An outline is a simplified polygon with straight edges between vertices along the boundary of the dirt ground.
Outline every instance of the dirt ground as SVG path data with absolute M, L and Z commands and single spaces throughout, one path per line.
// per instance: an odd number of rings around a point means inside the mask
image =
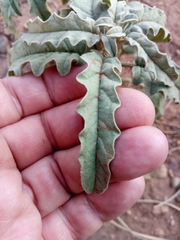
M 180 240 L 180 230 L 179 226 L 180 220 L 180 194 L 171 202 L 173 206 L 163 206 L 155 209 L 155 203 L 140 202 L 136 203 L 132 208 L 121 217 L 121 223 L 116 219 L 116 223 L 122 224 L 122 219 L 127 225 L 123 227 L 127 229 L 129 228 L 135 232 L 152 236 L 153 238 L 134 235 L 127 231 L 123 230 L 116 226 L 111 222 L 105 224 L 98 232 L 87 240 L 124 240 L 153 239 Z M 169 146 L 169 155 L 164 165 L 154 172 L 145 176 L 146 182 L 146 188 L 142 198 L 142 200 L 150 199 L 162 202 L 177 192 L 180 188 L 180 105 L 176 105 L 171 102 L 168 102 L 165 108 L 165 113 L 164 117 L 154 123 L 154 125 L 163 131 L 168 138 Z M 174 60 L 180 65 L 180 0 L 163 0 L 159 1 L 153 0 L 144 0 L 143 2 L 148 4 L 151 6 L 156 6 L 164 10 L 167 15 L 167 28 L 172 32 L 172 39 L 171 43 L 161 46 L 161 50 L 167 52 L 171 57 Z M 9 39 L 12 40 L 13 36 L 1 28 L 2 24 L 0 18 L 0 65 L 2 66 L 0 72 L 0 77 L 4 76 L 8 67 L 9 59 L 8 55 L 9 49 Z M 17 17 L 16 22 L 16 26 L 21 30 L 25 31 L 26 29 L 24 23 L 26 22 Z M 23 3 L 23 12 L 27 11 L 26 1 L 21 1 Z M 51 1 L 55 6 L 61 2 L 57 0 L 55 1 Z M 30 17 L 26 14 L 25 19 Z M 173 208 L 174 205 L 177 206 L 177 209 Z

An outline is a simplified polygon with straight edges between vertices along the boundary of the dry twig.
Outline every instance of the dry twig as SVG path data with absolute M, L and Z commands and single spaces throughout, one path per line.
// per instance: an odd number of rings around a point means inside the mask
M 161 202 L 157 205 L 155 206 L 158 207 L 159 207 L 171 202 L 172 201 L 176 199 L 176 198 L 180 196 L 180 188 L 178 191 L 169 198 L 162 202 Z
M 136 203 L 147 203 L 154 204 L 158 204 L 162 203 L 162 201 L 150 199 L 141 199 Z M 177 206 L 171 203 L 167 202 L 163 204 L 166 205 L 180 212 L 180 208 Z
M 111 222 L 113 225 L 119 228 L 132 234 L 132 236 L 136 237 L 142 240 L 169 240 L 167 239 L 161 238 L 148 235 L 144 234 L 134 231 L 126 224 L 122 218 L 118 217 L 117 219 L 120 223 L 120 224 L 113 220 Z

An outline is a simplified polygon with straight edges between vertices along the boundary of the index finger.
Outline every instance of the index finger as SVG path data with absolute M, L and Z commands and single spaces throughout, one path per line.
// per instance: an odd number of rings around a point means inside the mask
M 61 76 L 57 71 L 55 67 L 53 67 L 46 69 L 43 75 L 39 77 L 37 77 L 29 73 L 20 77 L 8 77 L 1 80 L 0 85 L 0 103 L 1 107 L 0 112 L 0 120 L 1 118 L 0 127 L 2 127 L 14 123 L 20 120 L 21 118 L 47 110 L 54 106 L 63 104 L 64 103 L 75 100 L 84 95 L 86 91 L 85 87 L 76 81 L 76 77 L 86 66 L 73 66 L 71 72 L 65 76 Z

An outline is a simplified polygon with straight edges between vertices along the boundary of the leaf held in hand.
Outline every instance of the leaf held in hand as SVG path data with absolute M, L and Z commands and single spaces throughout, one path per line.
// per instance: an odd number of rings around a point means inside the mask
M 83 100 L 80 103 L 77 108 L 78 113 L 84 118 L 85 124 L 83 131 L 80 133 L 81 149 L 79 156 L 79 158 L 81 165 L 81 176 L 83 189 L 88 193 L 92 193 L 94 191 L 98 193 L 102 193 L 107 189 L 110 178 L 110 173 L 109 164 L 115 155 L 114 144 L 115 141 L 120 134 L 120 132 L 115 122 L 114 117 L 115 111 L 120 105 L 120 103 L 115 88 L 121 84 L 120 78 L 116 71 L 121 70 L 121 64 L 117 58 L 104 58 L 97 52 L 93 52 L 82 55 L 83 60 L 88 64 L 88 67 L 81 73 L 77 76 L 77 80 L 87 88 L 87 93 Z
M 22 35 L 14 45 L 11 51 L 11 65 L 9 69 L 9 75 L 19 75 L 32 71 L 34 75 L 38 76 L 43 73 L 44 69 L 52 65 L 56 65 L 57 69 L 61 75 L 65 75 L 69 73 L 72 64 L 87 64 L 87 68 L 77 76 L 77 80 L 86 87 L 87 92 L 77 108 L 77 110 L 84 120 L 84 128 L 79 136 L 81 144 L 79 159 L 81 166 L 81 180 L 83 189 L 88 193 L 96 192 L 101 194 L 107 189 L 111 174 L 110 172 L 109 165 L 115 155 L 114 144 L 120 133 L 114 117 L 116 109 L 121 105 L 117 95 L 116 89 L 121 83 L 121 61 L 124 54 L 132 55 L 136 58 L 133 62 L 124 64 L 132 69 L 132 81 L 133 86 L 140 87 L 142 91 L 150 97 L 154 103 L 158 116 L 163 115 L 162 107 L 166 99 L 173 99 L 179 103 L 180 75 L 180 67 L 175 64 L 166 54 L 159 51 L 156 42 L 169 42 L 171 38 L 169 31 L 165 28 L 166 20 L 166 16 L 163 11 L 155 7 L 151 7 L 138 1 L 108 0 L 75 0 L 71 1 L 69 9 L 64 9 L 59 16 L 53 12 L 52 15 L 46 7 L 46 0 L 28 0 L 31 7 L 31 12 L 39 17 L 31 20 L 27 23 L 29 32 Z M 18 1 L 8 0 L 2 0 L 1 6 L 4 18 L 7 24 L 13 29 L 11 18 L 15 13 L 20 15 L 20 9 Z M 64 0 L 63 3 L 67 3 L 69 0 Z

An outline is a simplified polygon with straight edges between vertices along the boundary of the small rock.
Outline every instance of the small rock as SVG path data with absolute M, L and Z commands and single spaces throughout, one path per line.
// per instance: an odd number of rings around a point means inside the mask
M 177 188 L 180 186 L 180 178 L 178 177 L 173 177 L 171 181 L 172 187 Z
M 175 221 L 174 217 L 172 215 L 170 218 L 170 225 L 173 226 L 174 226 L 176 222 Z
M 164 205 L 165 206 L 162 206 L 158 207 L 154 206 L 152 212 L 154 215 L 158 215 L 165 214 L 169 212 L 169 207 Z
M 160 228 L 156 228 L 155 231 L 155 235 L 158 237 L 164 237 L 165 235 L 165 234 L 164 230 Z
M 158 177 L 161 178 L 166 178 L 168 175 L 168 170 L 166 165 L 164 164 L 162 164 L 160 168 L 158 170 Z
M 132 215 L 132 211 L 131 210 L 127 210 L 126 212 L 128 215 Z

